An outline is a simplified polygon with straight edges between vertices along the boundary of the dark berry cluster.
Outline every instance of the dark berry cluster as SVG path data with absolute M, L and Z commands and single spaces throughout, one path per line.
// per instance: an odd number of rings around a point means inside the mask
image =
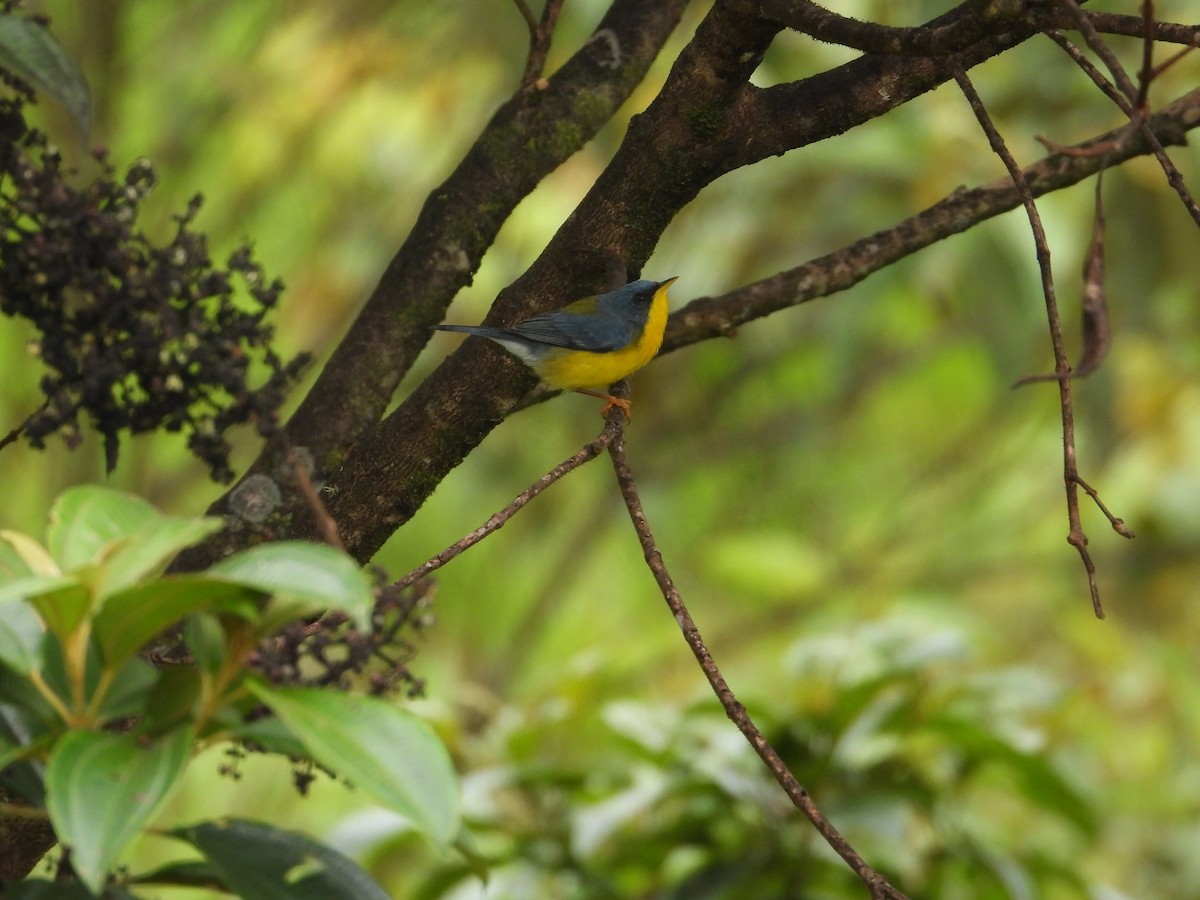
M 311 623 L 297 622 L 259 646 L 248 661 L 248 665 L 276 685 L 346 688 L 354 683 L 376 696 L 387 696 L 402 691 L 410 698 L 424 696 L 424 682 L 407 667 L 419 648 L 413 643 L 432 622 L 433 582 L 426 581 L 402 590 L 386 584 L 383 572 L 376 570 L 379 588 L 370 631 L 359 631 L 349 626 L 344 615 L 332 612 Z
M 20 431 L 35 448 L 56 432 L 73 445 L 81 441 L 81 413 L 103 437 L 108 470 L 116 465 L 121 431 L 136 434 L 160 430 L 183 432 L 191 451 L 208 465 L 213 478 L 223 482 L 232 479 L 226 433 L 232 426 L 251 422 L 265 436 L 277 425 L 277 410 L 308 358 L 302 356 L 285 363 L 271 349 L 272 328 L 264 322 L 282 292 L 282 282 L 267 278 L 246 247 L 233 252 L 224 268 L 214 267 L 203 235 L 190 227 L 202 201 L 198 195 L 176 220 L 175 236 L 165 245 L 155 245 L 136 227 L 139 207 L 157 180 L 149 162 L 138 161 L 120 178 L 101 150 L 96 153 L 103 174 L 82 189 L 71 185 L 59 155 L 42 133 L 25 125 L 21 99 L 0 99 L 0 313 L 29 320 L 40 334 L 32 350 L 47 370 L 40 383 L 46 402 L 22 424 Z M 252 371 L 260 386 L 250 388 Z

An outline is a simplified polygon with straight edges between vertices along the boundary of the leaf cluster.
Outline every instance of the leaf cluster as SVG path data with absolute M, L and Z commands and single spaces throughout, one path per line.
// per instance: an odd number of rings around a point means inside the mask
M 910 608 L 859 626 L 821 630 L 795 641 L 768 664 L 784 672 L 773 687 L 748 703 L 773 746 L 806 775 L 806 784 L 867 855 L 921 897 L 1082 896 L 1090 889 L 1072 850 L 1090 840 L 1099 826 L 1098 798 L 1081 790 L 1065 766 L 1044 751 L 1042 725 L 1061 699 L 1061 686 L 1026 669 L 975 670 L 969 631 Z M 477 734 L 464 735 L 457 749 L 478 773 L 467 781 L 465 817 L 483 851 L 493 860 L 489 896 L 721 898 L 860 896 L 858 883 L 803 822 L 789 815 L 789 804 L 719 711 L 703 703 L 681 708 L 638 698 L 612 700 L 602 707 L 598 729 L 589 703 L 497 708 Z M 431 869 L 414 858 L 400 896 L 451 897 L 471 871 L 456 860 Z M 404 837 L 379 833 L 379 867 L 401 868 Z M 570 696 L 592 694 L 594 674 L 561 689 Z
M 44 544 L 17 532 L 0 532 L 0 792 L 7 813 L 49 822 L 66 849 L 56 885 L 22 887 L 16 896 L 96 896 L 104 892 L 121 853 L 147 826 L 197 750 L 220 743 L 239 742 L 342 774 L 385 807 L 402 814 L 436 843 L 446 847 L 458 831 L 457 781 L 445 748 L 427 724 L 384 700 L 313 687 L 276 685 L 248 664 L 258 647 L 286 626 L 332 609 L 359 628 L 369 627 L 376 603 L 372 581 L 349 556 L 328 546 L 302 543 L 258 545 L 196 575 L 156 576 L 169 557 L 222 526 L 221 520 L 166 517 L 139 498 L 104 488 L 84 487 L 64 492 L 53 508 Z M 327 847 L 313 853 L 311 840 L 263 825 L 223 821 L 197 823 L 168 832 L 206 854 L 203 880 L 248 897 L 293 896 L 364 897 L 384 895 L 355 887 L 368 878 Z M 195 665 L 154 667 L 138 654 L 158 633 L 182 623 Z M 196 867 L 170 867 L 149 877 L 155 883 L 195 883 Z M 297 876 L 295 867 L 316 857 L 319 871 Z M 298 881 L 314 893 L 280 894 Z

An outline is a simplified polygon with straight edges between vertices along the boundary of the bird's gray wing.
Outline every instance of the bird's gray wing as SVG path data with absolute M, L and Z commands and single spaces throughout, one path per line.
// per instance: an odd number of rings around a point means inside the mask
M 606 352 L 618 350 L 628 345 L 635 338 L 630 324 L 617 318 L 599 313 L 572 314 L 560 311 L 534 317 L 511 329 L 511 333 L 543 344 L 570 349 Z

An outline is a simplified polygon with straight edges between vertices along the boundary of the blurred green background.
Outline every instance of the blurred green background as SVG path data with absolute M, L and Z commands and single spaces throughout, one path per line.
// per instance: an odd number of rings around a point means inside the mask
M 875 275 L 859 287 L 657 361 L 637 377 L 629 448 L 659 545 L 719 664 L 806 786 L 861 852 L 915 897 L 1185 897 L 1200 885 L 1200 587 L 1200 305 L 1196 304 L 1196 230 L 1154 165 L 1140 159 L 1107 178 L 1109 288 L 1115 344 L 1105 367 L 1076 388 L 1080 471 L 1138 536 L 1126 543 L 1090 505 L 1083 508 L 1109 619 L 1093 619 L 1080 560 L 1066 542 L 1057 393 L 1049 384 L 1009 390 L 1016 378 L 1052 368 L 1031 239 L 1022 216 L 1011 213 Z M 501 531 L 439 574 L 434 616 L 415 665 L 429 692 L 417 708 L 438 724 L 461 765 L 479 847 L 499 863 L 487 888 L 342 785 L 320 780 L 307 800 L 296 797 L 284 766 L 251 757 L 237 780 L 219 775 L 222 750 L 202 757 L 162 818 L 167 826 L 223 813 L 261 817 L 329 839 L 369 867 L 399 897 L 851 897 L 863 891 L 793 812 L 716 705 L 644 566 L 607 463 L 601 459 L 557 485 Z M 219 258 L 247 238 L 268 270 L 289 285 L 278 321 L 280 352 L 328 354 L 405 235 L 427 193 L 444 178 L 521 75 L 527 36 L 513 3 L 262 0 L 45 0 L 55 32 L 86 71 L 98 109 L 92 143 L 107 145 L 118 168 L 145 155 L 161 175 L 146 227 L 164 236 L 193 192 L 207 197 L 198 223 Z M 721 179 L 674 220 L 645 271 L 648 277 L 679 275 L 674 305 L 800 264 L 1002 172 L 959 93 L 946 87 L 856 131 Z M 511 417 L 442 487 L 376 560 L 398 576 L 471 529 L 599 429 L 594 403 L 567 396 Z M 978 68 L 973 79 L 1020 161 L 1038 158 L 1037 133 L 1066 144 L 1120 124 L 1119 115 L 1044 38 Z M 494 296 L 533 260 L 615 151 L 629 116 L 645 107 L 707 6 L 696 4 L 623 114 L 520 205 L 449 318 L 477 322 Z M 2 526 L 38 532 L 51 498 L 69 484 L 104 480 L 101 446 L 89 439 L 79 450 L 4 448 Z M 220 491 L 168 435 L 126 443 L 113 482 L 173 511 L 199 513 Z M 1080 265 L 1091 228 L 1091 183 L 1042 202 L 1074 356 Z M 22 323 L 2 323 L 4 431 L 36 407 L 38 375 Z M 754 79 L 764 85 L 803 77 L 852 57 L 847 51 L 783 34 Z M 551 56 L 551 70 L 585 39 L 606 8 L 600 0 L 567 0 Z M 854 2 L 838 11 L 891 24 L 915 24 L 946 5 Z M 61 112 L 45 102 L 38 114 L 86 179 L 91 164 Z M 1196 84 L 1197 58 L 1191 56 L 1156 84 L 1153 100 L 1163 103 Z M 165 841 L 145 840 L 129 858 L 135 872 L 178 852 Z M 439 334 L 402 395 L 456 344 Z M 1131 71 L 1139 64 L 1136 41 L 1114 42 Z M 1197 152 L 1172 151 L 1194 184 Z M 1161 17 L 1186 19 L 1185 3 L 1159 3 Z M 253 459 L 254 436 L 243 434 L 236 461 Z M 153 896 L 199 900 L 204 892 L 161 890 Z

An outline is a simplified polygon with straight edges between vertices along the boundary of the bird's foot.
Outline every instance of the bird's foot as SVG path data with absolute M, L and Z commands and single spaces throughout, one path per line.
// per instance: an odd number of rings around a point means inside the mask
M 577 389 L 577 393 L 582 393 L 602 399 L 606 401 L 601 411 L 602 417 L 606 417 L 613 407 L 617 407 L 621 409 L 624 414 L 626 421 L 631 421 L 632 418 L 630 401 L 607 393 L 585 389 Z

